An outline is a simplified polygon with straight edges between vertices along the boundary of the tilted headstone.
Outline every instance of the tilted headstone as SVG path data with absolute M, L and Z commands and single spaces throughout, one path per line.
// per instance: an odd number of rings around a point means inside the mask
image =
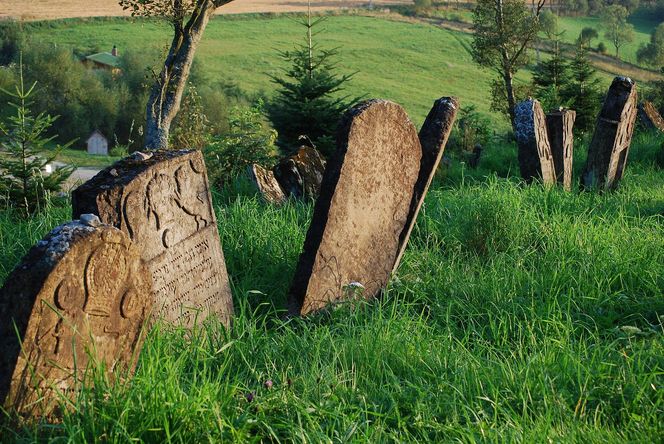
M 644 101 L 638 105 L 638 113 L 639 117 L 645 126 L 649 129 L 657 129 L 660 131 L 664 132 L 664 120 L 656 108 L 650 101 Z
M 31 249 L 10 275 L 0 293 L 0 404 L 8 410 L 35 417 L 50 415 L 61 400 L 74 399 L 87 370 L 101 364 L 112 378 L 132 370 L 143 341 L 142 327 L 152 307 L 150 279 L 139 252 L 126 235 L 116 228 L 102 224 L 95 215 L 82 215 L 81 220 L 58 226 Z
M 337 149 L 326 168 L 320 192 L 289 296 L 289 309 L 292 314 L 305 314 L 321 309 L 329 303 L 348 297 L 358 297 L 359 289 L 363 298 L 375 297 L 386 284 L 394 266 L 399 252 L 402 233 L 407 224 L 414 190 L 418 177 L 422 152 L 416 130 L 403 109 L 395 103 L 381 100 L 369 100 L 348 110 L 341 121 L 337 138 Z
M 264 168 L 257 164 L 253 164 L 248 167 L 248 173 L 252 181 L 265 201 L 274 204 L 281 204 L 286 201 L 286 197 L 275 177 L 273 172 Z
M 443 156 L 446 144 L 454 124 L 459 105 L 458 99 L 450 97 L 444 97 L 435 101 L 419 133 L 419 137 L 422 153 L 417 181 L 415 185 L 413 196 L 406 226 L 401 236 L 399 252 L 394 267 L 395 271 L 404 252 L 409 238 L 429 187 L 434 177 L 439 164 Z
M 533 99 L 529 99 L 517 104 L 515 108 L 515 135 L 518 147 L 518 160 L 522 177 L 528 184 L 539 177 L 545 185 L 553 185 L 556 181 L 554 165 L 547 133 L 545 115 L 538 101 Z
M 598 117 L 594 134 L 588 149 L 588 158 L 581 179 L 582 186 L 587 189 L 612 189 L 616 188 L 624 172 L 637 114 L 637 91 L 635 82 L 626 77 L 616 77 L 611 84 L 602 108 Z
M 571 191 L 572 187 L 573 157 L 573 128 L 576 115 L 576 111 L 565 109 L 561 109 L 550 113 L 546 115 L 546 123 L 547 131 L 554 163 L 557 182 L 562 185 L 565 190 Z
M 231 292 L 202 154 L 198 151 L 160 151 L 149 154 L 136 153 L 110 166 L 72 192 L 73 217 L 83 213 L 98 214 L 103 222 L 115 226 L 125 232 L 139 248 L 152 276 L 156 317 L 162 318 L 167 322 L 188 327 L 201 322 L 211 313 L 216 314 L 225 325 L 229 326 L 233 310 Z
M 284 193 L 289 197 L 302 198 L 302 197 L 315 198 L 319 195 L 320 188 L 326 163 L 321 154 L 314 148 L 307 146 L 301 146 L 296 153 L 280 161 L 273 169 L 274 174 Z

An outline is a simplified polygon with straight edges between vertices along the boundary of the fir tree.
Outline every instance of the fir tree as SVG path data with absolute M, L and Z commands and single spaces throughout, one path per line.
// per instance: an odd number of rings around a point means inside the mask
M 283 152 L 290 153 L 297 149 L 301 144 L 300 140 L 304 138 L 308 139 L 327 157 L 334 151 L 334 135 L 341 115 L 349 105 L 346 97 L 339 97 L 336 93 L 342 90 L 343 85 L 355 74 L 339 75 L 335 73 L 336 65 L 334 58 L 337 54 L 336 49 L 321 49 L 313 41 L 313 28 L 325 19 L 312 20 L 310 8 L 306 19 L 300 23 L 306 27 L 306 43 L 297 47 L 293 50 L 281 52 L 281 57 L 289 63 L 290 67 L 285 70 L 285 77 L 271 76 L 273 82 L 280 86 L 276 97 L 268 107 L 268 115 L 279 135 L 278 144 Z
M 36 81 L 27 91 L 24 86 L 22 67 L 19 76 L 19 82 L 14 93 L 6 92 L 17 102 L 8 104 L 16 110 L 16 114 L 8 118 L 6 125 L 0 124 L 0 201 L 4 205 L 13 205 L 26 215 L 46 208 L 51 194 L 60 190 L 63 184 L 75 169 L 71 166 L 59 167 L 48 176 L 43 173 L 46 166 L 54 161 L 61 147 L 50 149 L 46 147 L 55 137 L 45 138 L 44 134 L 57 118 L 42 113 L 34 117 L 29 108 L 31 103 L 29 99 L 35 89 Z
M 537 96 L 545 110 L 556 108 L 568 105 L 567 101 L 563 99 L 564 96 L 563 91 L 570 89 L 571 77 L 569 65 L 562 56 L 559 47 L 559 42 L 555 39 L 553 56 L 549 60 L 540 62 L 536 67 L 533 78 L 533 82 Z
M 577 133 L 584 133 L 592 129 L 595 123 L 596 116 L 600 106 L 602 95 L 599 88 L 600 81 L 596 76 L 596 71 L 589 62 L 586 49 L 578 45 L 573 61 L 570 66 L 572 75 L 572 81 L 566 91 L 563 91 L 563 99 L 566 100 L 570 107 L 576 111 L 576 119 L 574 128 Z

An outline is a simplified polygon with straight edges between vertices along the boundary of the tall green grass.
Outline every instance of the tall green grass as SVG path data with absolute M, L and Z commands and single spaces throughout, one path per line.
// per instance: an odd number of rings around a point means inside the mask
M 310 202 L 292 202 L 280 208 L 265 205 L 240 182 L 214 195 L 219 226 L 237 314 L 230 333 L 213 322 L 192 333 L 160 326 L 148 335 L 134 378 L 113 386 L 97 375 L 95 389 L 87 388 L 61 423 L 12 425 L 5 420 L 0 428 L 2 442 L 54 439 L 59 442 L 392 442 L 660 442 L 664 426 L 664 175 L 653 160 L 663 138 L 649 134 L 636 139 L 623 183 L 616 193 L 596 194 L 522 185 L 514 176 L 514 146 L 489 150 L 482 169 L 471 171 L 458 163 L 435 179 L 399 270 L 380 300 L 344 305 L 305 319 L 284 318 L 285 298 L 311 215 Z M 0 280 L 4 278 L 26 249 L 53 226 L 67 219 L 69 208 L 65 208 L 19 223 L 11 211 L 0 211 Z M 263 386 L 266 380 L 274 381 L 271 390 Z

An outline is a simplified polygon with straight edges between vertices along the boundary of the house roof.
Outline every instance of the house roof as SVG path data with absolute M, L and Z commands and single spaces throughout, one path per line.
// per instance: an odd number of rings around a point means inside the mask
M 102 137 L 103 139 L 107 140 L 105 136 L 97 129 L 95 129 L 91 134 L 86 141 L 87 144 L 93 137 L 98 136 Z
M 93 61 L 97 63 L 109 66 L 115 68 L 119 67 L 119 58 L 115 56 L 108 52 L 101 52 L 84 57 L 87 60 Z

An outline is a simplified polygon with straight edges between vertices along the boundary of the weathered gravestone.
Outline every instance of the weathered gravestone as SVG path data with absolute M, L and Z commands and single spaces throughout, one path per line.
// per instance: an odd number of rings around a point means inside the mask
M 137 153 L 110 166 L 72 192 L 73 217 L 83 213 L 98 214 L 103 222 L 115 226 L 125 232 L 140 249 L 152 277 L 156 316 L 168 322 L 189 327 L 204 320 L 211 313 L 216 314 L 225 325 L 229 325 L 233 309 L 231 292 L 210 194 L 205 166 L 201 153 L 197 151 L 160 151 L 148 154 Z
M 657 129 L 660 131 L 664 132 L 664 120 L 656 108 L 650 101 L 644 101 L 638 105 L 638 114 L 645 127 L 649 129 Z
M 546 127 L 546 119 L 538 100 L 529 99 L 517 104 L 515 108 L 515 135 L 518 147 L 518 161 L 522 178 L 528 183 L 532 182 L 535 178 L 540 178 L 545 185 L 553 185 L 556 181 L 554 165 Z
M 301 146 L 296 153 L 282 160 L 274 167 L 273 172 L 277 180 L 287 197 L 291 197 L 300 198 L 304 197 L 311 198 L 316 198 L 319 194 L 326 163 L 324 159 L 316 149 L 308 146 Z
M 247 168 L 251 180 L 254 184 L 265 201 L 269 203 L 277 204 L 281 204 L 286 201 L 286 197 L 275 177 L 273 172 L 264 168 L 257 164 L 253 164 Z
M 95 215 L 82 215 L 81 220 L 58 226 L 31 249 L 7 279 L 0 293 L 0 404 L 25 416 L 49 416 L 60 400 L 74 398 L 87 369 L 101 364 L 112 377 L 132 370 L 143 340 L 142 327 L 152 307 L 150 279 L 139 252 L 126 235 L 116 228 L 102 224 Z
M 342 299 L 350 287 L 361 288 L 353 283 L 361 283 L 364 288 L 362 297 L 369 298 L 376 296 L 387 282 L 398 256 L 402 233 L 407 225 L 414 190 L 418 177 L 422 152 L 416 130 L 403 109 L 395 103 L 381 100 L 369 100 L 348 110 L 341 121 L 337 138 L 337 150 L 326 168 L 320 192 L 289 296 L 289 309 L 292 314 L 306 314 L 322 308 L 329 303 Z
M 612 189 L 616 188 L 624 172 L 637 114 L 637 92 L 635 82 L 626 77 L 616 77 L 610 87 L 604 103 L 597 120 L 595 131 L 589 147 L 587 161 L 581 179 L 582 186 L 587 189 Z
M 450 97 L 444 97 L 435 101 L 419 133 L 419 137 L 422 153 L 417 181 L 415 186 L 407 221 L 406 226 L 401 236 L 399 251 L 393 269 L 397 268 L 404 252 L 409 238 L 429 187 L 444 153 L 445 147 L 453 126 L 459 106 L 458 99 Z
M 576 115 L 576 111 L 565 109 L 561 109 L 550 113 L 546 115 L 546 126 L 553 159 L 557 182 L 563 185 L 564 190 L 571 191 L 572 185 L 573 153 L 573 128 Z

